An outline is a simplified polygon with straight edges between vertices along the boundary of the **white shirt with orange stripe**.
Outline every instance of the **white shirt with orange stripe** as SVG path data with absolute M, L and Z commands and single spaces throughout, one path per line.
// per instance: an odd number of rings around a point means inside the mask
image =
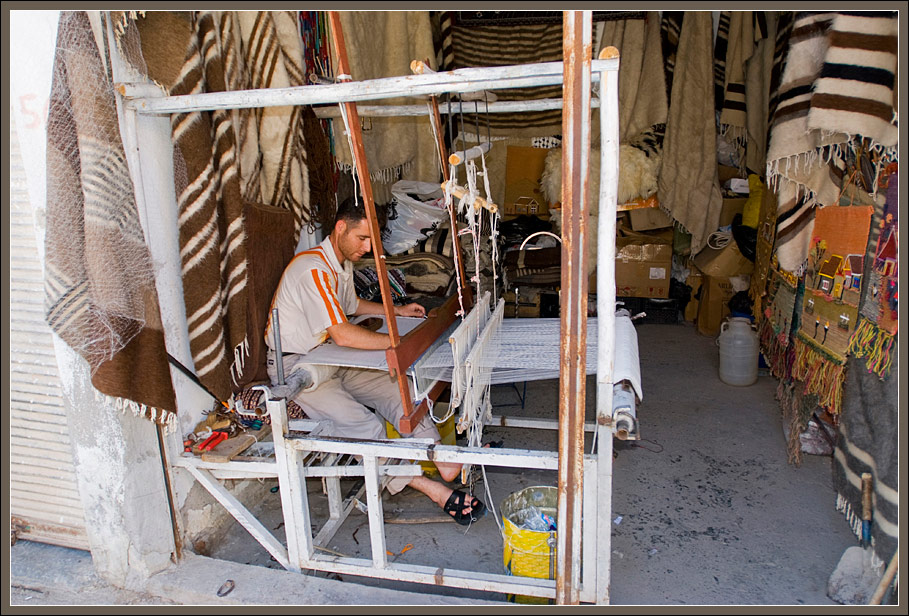
M 329 338 L 327 327 L 347 321 L 347 314 L 355 313 L 358 303 L 353 277 L 353 264 L 348 261 L 341 267 L 329 238 L 327 237 L 315 248 L 298 253 L 286 267 L 272 302 L 272 308 L 277 308 L 282 349 L 284 353 L 306 354 Z M 271 313 L 265 333 L 266 345 L 273 346 L 271 330 Z

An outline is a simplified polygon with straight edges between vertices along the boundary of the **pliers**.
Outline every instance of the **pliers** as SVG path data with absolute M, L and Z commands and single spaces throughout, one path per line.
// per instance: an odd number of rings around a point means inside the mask
M 229 432 L 225 430 L 216 430 L 204 441 L 199 446 L 199 451 L 210 451 L 221 442 L 229 438 Z

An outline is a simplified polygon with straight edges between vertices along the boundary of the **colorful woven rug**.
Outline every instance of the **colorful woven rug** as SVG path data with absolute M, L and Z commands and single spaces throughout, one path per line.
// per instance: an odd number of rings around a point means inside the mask
M 876 211 L 871 230 L 872 235 L 866 254 L 866 282 L 861 303 L 859 324 L 850 341 L 849 352 L 857 358 L 866 358 L 867 369 L 882 378 L 889 373 L 893 357 L 892 350 L 898 329 L 898 176 L 894 170 L 883 182 L 887 197 L 885 205 Z

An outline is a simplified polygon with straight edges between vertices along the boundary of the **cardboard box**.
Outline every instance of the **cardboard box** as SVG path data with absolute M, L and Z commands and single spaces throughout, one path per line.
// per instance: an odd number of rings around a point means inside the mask
M 743 175 L 738 168 L 724 165 L 718 165 L 718 180 L 720 187 L 724 186 L 727 181 L 733 178 L 743 178 Z
M 518 215 L 525 214 L 541 216 L 548 216 L 549 204 L 542 192 L 540 182 L 544 168 L 545 159 L 550 150 L 543 148 L 515 146 L 507 146 L 506 151 L 506 157 L 504 211 L 505 215 Z
M 616 238 L 616 255 L 615 262 L 616 296 L 621 297 L 644 297 L 667 298 L 669 293 L 672 256 L 672 230 L 654 234 L 632 233 Z
M 724 227 L 732 224 L 735 214 L 743 212 L 745 204 L 748 200 L 746 196 L 745 198 L 729 198 L 723 199 L 723 203 L 718 224 L 718 228 Z
M 672 226 L 672 220 L 657 206 L 644 208 L 635 209 L 628 211 L 631 228 L 636 231 L 645 231 L 655 229 L 667 228 Z
M 753 273 L 754 263 L 743 255 L 734 239 L 730 238 L 729 242 L 721 248 L 714 248 L 707 246 L 693 258 L 693 263 L 703 274 L 713 277 L 728 277 Z
M 704 336 L 718 336 L 723 319 L 730 313 L 728 305 L 729 301 L 736 292 L 728 278 L 704 276 L 701 298 L 699 302 L 697 317 L 697 330 Z
M 516 317 L 521 318 L 551 318 L 559 315 L 559 295 L 557 291 L 528 287 L 523 287 L 519 289 L 517 304 L 514 291 L 506 292 L 503 297 L 504 301 L 504 316 L 510 318 Z
M 684 310 L 684 320 L 694 323 L 697 319 L 699 304 L 698 294 L 702 286 L 704 279 L 703 274 L 691 266 L 689 275 L 686 279 L 686 283 L 692 290 L 690 299 Z

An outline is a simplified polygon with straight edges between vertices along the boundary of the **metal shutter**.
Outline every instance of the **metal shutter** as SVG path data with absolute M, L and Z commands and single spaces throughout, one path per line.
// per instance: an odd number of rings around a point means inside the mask
M 26 177 L 12 112 L 10 108 L 10 238 L 9 242 L 10 268 L 9 290 L 10 302 L 10 373 L 9 435 L 11 532 L 20 538 L 88 550 L 83 508 L 77 488 L 72 451 L 52 335 L 44 319 L 43 274 L 37 248 L 33 208 L 27 193 Z

